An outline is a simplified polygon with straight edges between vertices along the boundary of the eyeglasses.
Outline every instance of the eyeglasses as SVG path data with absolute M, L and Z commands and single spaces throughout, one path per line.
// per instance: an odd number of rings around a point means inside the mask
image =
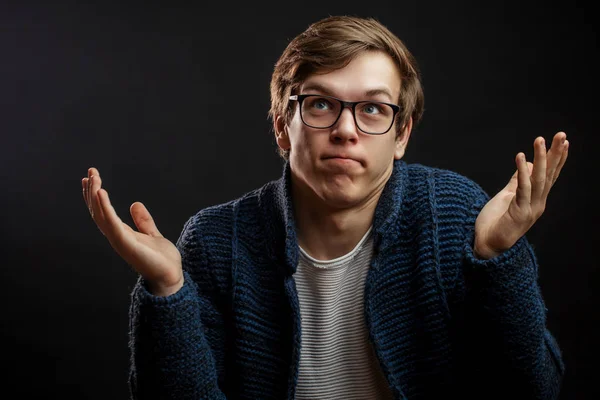
M 351 108 L 355 123 L 359 130 L 365 133 L 375 135 L 379 135 L 387 133 L 393 125 L 395 117 L 401 108 L 397 105 L 383 102 L 369 101 L 347 102 L 331 96 L 307 94 L 302 95 L 293 95 L 288 98 L 290 100 L 299 102 L 301 118 L 304 124 L 312 128 L 323 129 L 329 128 L 336 124 L 342 112 L 346 107 Z

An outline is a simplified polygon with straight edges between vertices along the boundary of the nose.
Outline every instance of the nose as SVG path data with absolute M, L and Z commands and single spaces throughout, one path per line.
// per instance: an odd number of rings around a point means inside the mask
M 343 142 L 347 141 L 356 142 L 358 139 L 358 134 L 357 129 L 354 118 L 352 108 L 350 107 L 345 107 L 342 111 L 341 115 L 336 123 L 332 128 L 330 137 L 332 141 L 337 142 Z

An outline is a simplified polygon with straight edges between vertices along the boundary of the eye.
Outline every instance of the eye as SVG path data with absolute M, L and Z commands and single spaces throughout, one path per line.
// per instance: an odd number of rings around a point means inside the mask
M 381 107 L 379 104 L 373 103 L 366 103 L 362 108 L 363 112 L 365 112 L 367 114 L 372 114 L 370 115 L 376 114 L 380 114 L 382 111 Z
M 315 98 L 312 102 L 311 108 L 312 107 L 318 110 L 328 110 L 332 108 L 330 102 L 324 98 Z

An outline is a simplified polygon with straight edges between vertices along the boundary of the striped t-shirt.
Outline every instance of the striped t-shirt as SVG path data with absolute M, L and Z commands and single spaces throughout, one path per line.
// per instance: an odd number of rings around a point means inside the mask
M 392 395 L 368 337 L 365 320 L 364 303 L 364 286 L 373 251 L 371 228 L 349 254 L 325 262 L 310 257 L 301 247 L 298 267 L 294 276 L 299 298 L 302 330 L 299 375 L 296 391 L 297 399 L 325 400 L 334 399 L 368 399 L 373 400 L 392 399 Z

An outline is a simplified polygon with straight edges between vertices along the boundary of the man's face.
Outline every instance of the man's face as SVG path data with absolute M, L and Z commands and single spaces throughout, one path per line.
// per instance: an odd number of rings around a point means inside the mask
M 410 134 L 410 123 L 397 140 L 395 125 L 384 135 L 372 135 L 364 133 L 357 128 L 350 108 L 345 108 L 337 121 L 332 127 L 324 129 L 311 128 L 302 122 L 298 105 L 292 119 L 288 125 L 283 125 L 282 118 L 277 119 L 276 124 L 278 145 L 285 150 L 290 150 L 289 160 L 291 168 L 294 190 L 307 201 L 317 201 L 335 209 L 359 206 L 366 204 L 380 194 L 392 171 L 394 159 L 400 159 L 404 154 L 404 150 Z M 401 86 L 400 75 L 394 62 L 387 54 L 380 52 L 364 52 L 344 68 L 324 74 L 315 74 L 308 77 L 299 89 L 299 94 L 316 94 L 333 96 L 346 101 L 357 101 L 370 100 L 397 104 Z

